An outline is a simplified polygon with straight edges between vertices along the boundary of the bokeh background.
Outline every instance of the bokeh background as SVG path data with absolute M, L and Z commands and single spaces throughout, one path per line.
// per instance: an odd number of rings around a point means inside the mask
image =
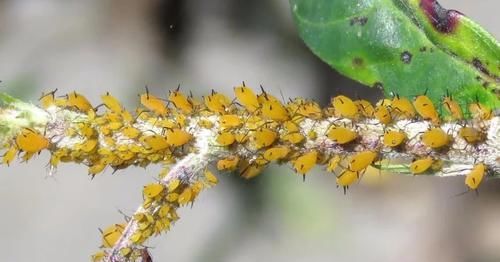
M 291 17 L 287 0 L 159 0 L 153 1 L 115 0 L 58 1 L 54 0 L 0 0 L 0 90 L 35 103 L 41 92 L 58 88 L 61 94 L 77 90 L 98 104 L 100 94 L 109 91 L 133 108 L 137 103 L 137 95 L 147 83 L 154 93 L 163 94 L 180 84 L 197 95 L 207 94 L 210 89 L 230 93 L 233 86 L 244 80 L 249 86 L 263 85 L 277 96 L 281 91 L 285 97 L 301 96 L 313 98 L 325 104 L 329 97 L 340 93 L 376 100 L 381 94 L 340 76 L 312 55 L 297 36 Z M 481 188 L 479 198 L 475 194 L 455 195 L 464 191 L 463 178 L 446 178 L 379 176 L 364 179 L 345 195 L 335 187 L 335 178 L 319 169 L 304 182 L 286 166 L 273 166 L 255 180 L 245 181 L 231 174 L 221 174 L 219 186 L 203 193 L 193 208 L 182 208 L 181 219 L 169 233 L 148 243 L 155 261 L 421 261 L 500 261 L 500 181 L 489 180 Z M 111 169 L 91 181 L 86 174 L 86 166 L 62 164 L 54 177 L 47 177 L 48 154 L 44 153 L 27 164 L 14 164 L 9 168 L 0 166 L 0 261 L 87 261 L 101 243 L 98 229 L 123 220 L 119 210 L 130 215 L 141 201 L 141 188 L 155 178 L 160 167 L 130 168 L 111 175 Z M 446 7 L 460 10 L 475 19 L 499 39 L 500 33 L 498 14 L 499 0 L 441 0 Z

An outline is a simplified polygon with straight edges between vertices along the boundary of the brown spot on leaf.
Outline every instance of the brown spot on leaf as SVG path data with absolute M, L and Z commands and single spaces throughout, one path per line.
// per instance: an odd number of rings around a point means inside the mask
M 460 18 L 463 14 L 455 10 L 449 10 L 444 8 L 435 0 L 421 0 L 420 5 L 427 17 L 430 21 L 434 28 L 438 31 L 442 33 L 453 33 L 456 28 Z
M 367 17 L 355 17 L 350 20 L 350 25 L 352 26 L 357 24 L 358 25 L 364 26 L 367 23 L 368 19 Z
M 405 51 L 401 53 L 401 61 L 406 64 L 407 64 L 411 63 L 412 57 L 413 56 L 409 51 Z
M 362 66 L 363 64 L 363 59 L 358 57 L 354 57 L 356 58 L 353 58 L 352 62 L 354 66 Z

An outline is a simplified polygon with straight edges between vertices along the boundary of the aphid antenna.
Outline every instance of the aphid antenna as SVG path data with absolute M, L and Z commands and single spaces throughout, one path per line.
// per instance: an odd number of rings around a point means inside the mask
M 267 93 L 264 89 L 262 84 L 260 84 L 260 88 L 263 95 L 264 95 L 265 99 L 269 101 L 269 99 Z
M 51 91 L 46 94 L 45 95 L 43 91 L 42 94 L 40 98 L 37 100 L 40 100 L 45 97 L 49 95 L 52 95 L 54 98 L 55 93 L 58 91 L 57 87 L 55 90 Z M 0 82 L 1 84 L 1 80 Z

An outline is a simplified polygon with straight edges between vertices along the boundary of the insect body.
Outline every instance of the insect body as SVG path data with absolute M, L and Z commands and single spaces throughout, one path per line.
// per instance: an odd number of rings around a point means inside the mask
M 477 190 L 485 175 L 486 171 L 486 167 L 483 163 L 479 163 L 474 166 L 471 171 L 467 174 L 465 179 L 465 183 L 470 190 Z
M 304 175 L 303 176 L 305 180 L 305 174 L 309 171 L 315 166 L 317 161 L 318 153 L 315 149 L 311 151 L 306 153 L 300 156 L 293 161 L 293 166 L 296 172 L 302 175 Z
M 416 97 L 413 103 L 416 110 L 421 117 L 425 120 L 429 120 L 435 125 L 439 125 L 440 121 L 439 115 L 435 108 L 434 104 L 432 102 L 429 97 L 428 97 L 424 94 L 425 95 L 420 95 Z
M 407 138 L 406 134 L 403 132 L 401 131 L 392 130 L 385 132 L 383 138 L 383 144 L 388 147 L 397 147 L 402 145 L 403 143 Z
M 28 153 L 37 153 L 44 149 L 48 148 L 50 141 L 37 131 L 29 128 L 23 128 L 17 136 L 16 139 L 16 144 L 19 149 Z
M 410 165 L 410 172 L 415 175 L 421 174 L 429 170 L 431 167 L 434 161 L 435 160 L 431 157 L 428 157 L 420 159 L 413 161 Z
M 371 151 L 367 150 L 369 151 L 365 151 L 358 153 L 352 157 L 351 158 L 349 162 L 349 166 L 348 169 L 352 171 L 357 172 L 361 171 L 365 169 L 374 162 L 377 157 L 378 157 L 378 153 L 375 151 Z
M 337 143 L 341 145 L 343 145 L 351 142 L 355 140 L 358 136 L 356 132 L 350 129 L 343 127 L 333 126 L 335 127 L 330 128 L 330 129 L 327 134 L 328 138 Z
M 344 194 L 346 194 L 346 192 L 350 185 L 354 184 L 359 178 L 359 173 L 348 169 L 345 169 L 336 179 L 336 181 L 337 185 L 342 187 L 344 191 Z
M 422 134 L 422 143 L 427 146 L 431 148 L 436 149 L 441 148 L 448 145 L 450 142 L 450 136 L 440 128 L 431 128 L 430 130 L 426 131 Z
M 245 86 L 243 82 L 243 86 L 235 87 L 234 88 L 235 95 L 238 100 L 243 106 L 248 111 L 252 113 L 257 110 L 260 106 L 258 99 L 253 90 Z
M 347 118 L 351 119 L 355 119 L 358 117 L 359 111 L 358 113 L 358 108 L 354 102 L 349 98 L 345 96 L 341 95 L 337 96 L 332 99 L 332 104 L 334 108 L 336 113 L 338 116 Z

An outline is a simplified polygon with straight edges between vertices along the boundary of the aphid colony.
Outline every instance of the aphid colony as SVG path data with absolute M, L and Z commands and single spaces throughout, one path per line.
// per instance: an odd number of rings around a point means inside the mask
M 335 173 L 337 186 L 343 188 L 344 192 L 361 178 L 367 168 L 382 160 L 387 153 L 396 152 L 413 156 L 414 160 L 408 164 L 409 171 L 415 175 L 426 174 L 438 171 L 443 167 L 442 159 L 458 139 L 468 147 L 479 147 L 486 139 L 484 123 L 493 116 L 492 111 L 478 102 L 471 103 L 466 111 L 449 95 L 443 98 L 442 104 L 436 106 L 425 94 L 417 96 L 412 100 L 396 95 L 390 99 L 385 99 L 374 105 L 365 100 L 354 100 L 342 95 L 333 97 L 328 107 L 322 108 L 314 101 L 298 98 L 285 102 L 267 93 L 261 86 L 261 93 L 257 94 L 244 84 L 234 88 L 235 100 L 214 91 L 200 100 L 182 93 L 179 88 L 168 92 L 166 99 L 153 95 L 146 86 L 145 92 L 139 95 L 141 106 L 133 112 L 127 111 L 117 99 L 108 93 L 101 95 L 102 104 L 95 107 L 81 94 L 73 92 L 63 96 L 56 96 L 55 91 L 43 95 L 40 99 L 41 106 L 47 110 L 67 110 L 77 112 L 84 117 L 66 127 L 64 137 L 72 143 L 61 143 L 59 138 L 51 137 L 46 130 L 39 130 L 29 127 L 22 128 L 11 142 L 4 146 L 3 163 L 9 165 L 18 154 L 25 162 L 44 149 L 51 151 L 50 166 L 55 168 L 62 162 L 82 163 L 88 166 L 88 173 L 93 177 L 110 167 L 115 171 L 133 165 L 144 167 L 152 163 L 160 163 L 167 166 L 191 152 L 197 152 L 195 131 L 201 129 L 210 130 L 214 136 L 210 145 L 229 152 L 213 163 L 217 171 L 234 171 L 248 179 L 257 176 L 270 163 L 290 163 L 296 173 L 304 177 L 317 165 L 324 165 L 327 172 Z M 140 245 L 151 236 L 165 232 L 178 218 L 176 211 L 178 207 L 192 203 L 201 190 L 217 183 L 217 178 L 207 169 L 204 175 L 195 181 L 170 180 L 167 185 L 156 183 L 144 186 L 144 213 L 136 213 L 133 218 L 138 228 L 130 238 L 134 245 Z M 103 249 L 93 257 L 95 261 L 100 261 L 124 233 L 124 225 L 116 224 L 102 231 Z M 476 190 L 488 171 L 488 166 L 483 163 L 476 163 L 464 180 L 468 190 Z M 395 123 L 402 120 L 413 121 L 427 121 L 428 129 L 412 137 Z M 367 123 L 382 126 L 382 131 L 376 141 L 366 142 L 361 126 Z M 134 260 L 140 257 L 139 249 L 123 248 L 120 252 L 121 256 Z M 447 121 L 461 122 L 459 130 L 444 130 L 442 124 Z M 425 149 L 420 153 L 410 152 L 409 146 L 416 144 Z M 315 126 L 321 126 L 326 125 L 321 133 Z M 470 122 L 463 119 L 469 116 L 474 117 Z
M 404 152 L 406 144 L 411 141 L 417 141 L 429 149 L 425 152 L 445 152 L 456 139 L 462 139 L 472 147 L 482 143 L 487 138 L 481 121 L 491 119 L 493 112 L 477 102 L 470 104 L 467 112 L 449 95 L 443 98 L 442 104 L 437 106 L 424 94 L 417 96 L 412 100 L 396 95 L 391 99 L 385 99 L 374 105 L 365 100 L 354 100 L 342 95 L 333 97 L 329 106 L 322 108 L 314 101 L 298 98 L 284 103 L 261 88 L 261 93 L 257 94 L 244 84 L 234 88 L 235 100 L 215 91 L 200 100 L 182 93 L 179 88 L 168 92 L 166 99 L 151 94 L 148 89 L 139 95 L 141 106 L 133 113 L 127 111 L 117 99 L 108 93 L 101 95 L 102 103 L 95 108 L 82 94 L 74 92 L 57 98 L 55 91 L 43 95 L 40 99 L 41 106 L 46 109 L 53 107 L 75 111 L 87 116 L 86 121 L 75 122 L 65 130 L 66 137 L 76 138 L 71 146 L 60 146 L 42 131 L 28 127 L 21 129 L 13 141 L 7 145 L 2 161 L 8 166 L 18 154 L 27 162 L 33 155 L 45 149 L 51 150 L 50 166 L 55 167 L 62 162 L 74 162 L 87 164 L 90 176 L 95 176 L 108 167 L 118 170 L 131 165 L 146 166 L 151 163 L 173 163 L 187 153 L 197 151 L 193 146 L 193 129 L 200 128 L 216 130 L 215 144 L 230 150 L 243 146 L 246 155 L 235 154 L 217 161 L 216 166 L 218 170 L 238 170 L 243 177 L 250 178 L 255 176 L 270 162 L 290 162 L 296 172 L 304 176 L 317 164 L 327 164 L 330 159 L 338 157 L 318 148 L 303 146 L 308 142 L 324 136 L 343 149 L 341 159 L 338 163 L 339 171 L 329 166 L 328 171 L 337 171 L 339 179 L 345 171 L 357 172 L 358 178 L 366 168 L 382 158 L 384 152 L 391 150 Z M 385 131 L 375 146 L 362 148 L 356 147 L 362 139 L 357 123 L 374 120 L 382 124 Z M 392 124 L 402 119 L 430 121 L 429 129 L 415 137 L 410 137 Z M 415 160 L 408 168 L 414 175 L 432 171 L 427 162 L 435 163 L 434 154 L 416 155 Z M 325 120 L 330 121 L 325 134 L 318 134 L 314 129 L 304 130 L 301 125 L 306 120 L 320 122 Z M 444 121 L 440 116 L 445 114 L 445 118 L 465 123 L 455 135 L 443 130 L 440 125 Z M 472 115 L 476 121 L 464 122 L 464 115 Z

